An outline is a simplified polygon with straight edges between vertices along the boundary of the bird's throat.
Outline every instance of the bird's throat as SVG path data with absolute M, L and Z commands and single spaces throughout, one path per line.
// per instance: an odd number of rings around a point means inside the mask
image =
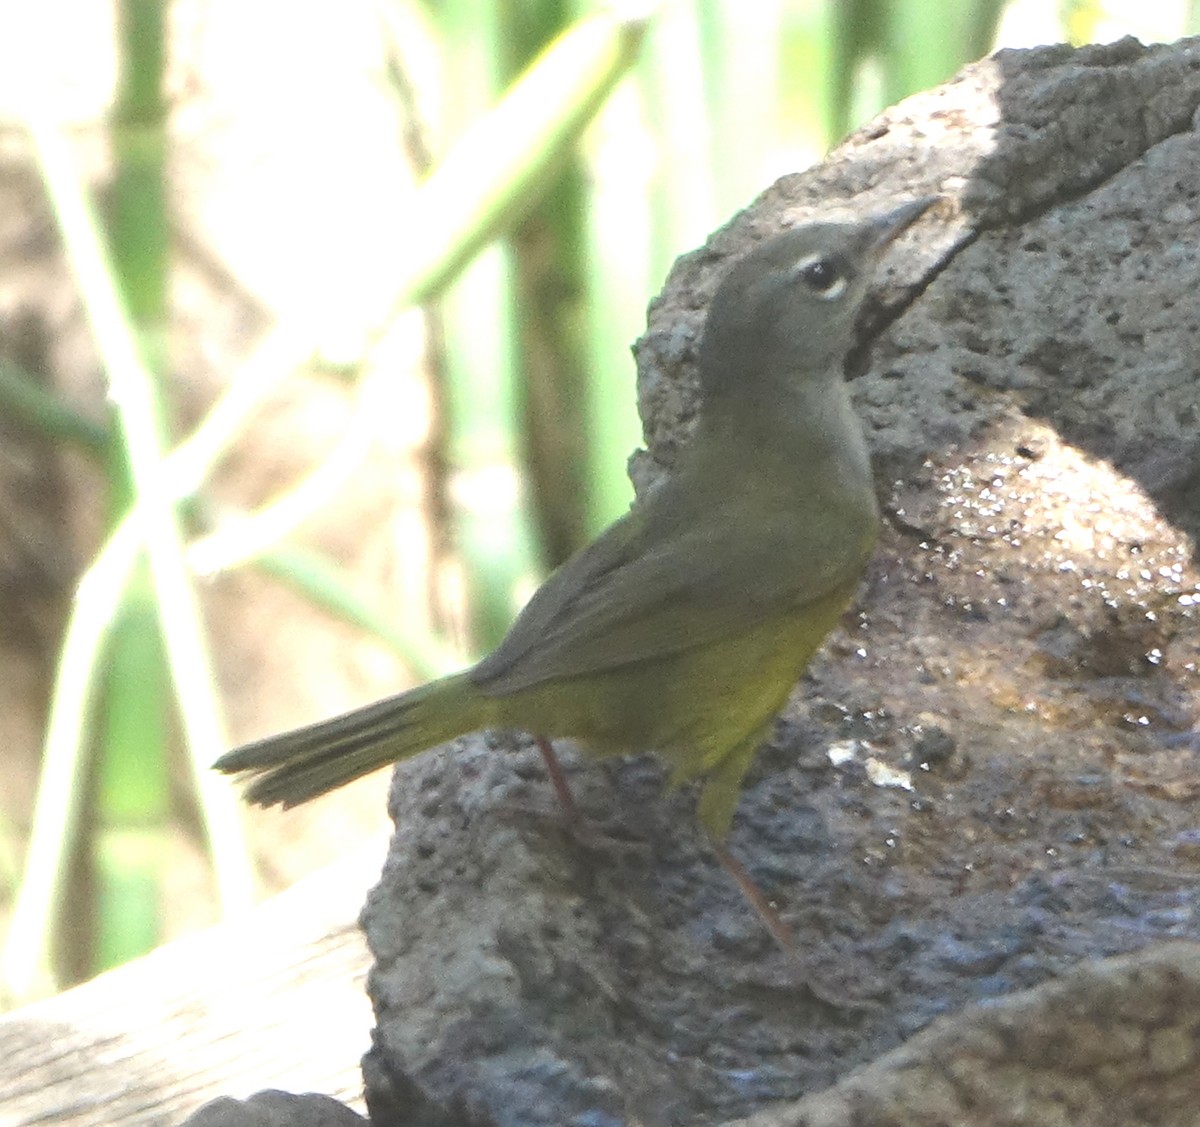
M 851 404 L 848 388 L 840 375 L 817 376 L 799 375 L 777 384 L 770 396 L 719 396 L 706 403 L 697 448 L 707 450 L 727 465 L 737 464 L 757 477 L 781 482 L 788 479 L 811 481 L 813 474 L 839 482 L 842 489 L 872 491 L 870 463 L 861 423 Z

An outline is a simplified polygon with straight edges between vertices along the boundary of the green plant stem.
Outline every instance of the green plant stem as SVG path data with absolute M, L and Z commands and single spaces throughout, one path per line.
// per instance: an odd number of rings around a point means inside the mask
M 73 443 L 98 456 L 106 453 L 111 436 L 108 428 L 77 413 L 14 362 L 0 357 L 0 409 L 9 417 L 51 438 Z
M 7 1000 L 20 1003 L 53 991 L 55 985 L 49 959 L 50 937 L 80 810 L 82 766 L 88 720 L 96 695 L 99 664 L 97 659 L 112 628 L 129 576 L 141 551 L 141 528 L 129 519 L 110 537 L 78 584 L 73 611 L 67 627 L 55 677 L 28 848 L 24 862 L 21 882 L 0 961 L 0 988 Z
M 538 564 L 537 536 L 530 517 L 520 434 L 520 365 L 512 249 L 506 237 L 481 250 L 439 299 L 444 359 L 443 399 L 446 421 L 447 492 L 456 553 L 463 566 L 473 648 L 489 650 L 500 640 L 525 596 L 536 583 Z M 469 124 L 485 116 L 504 85 L 506 47 L 502 5 L 498 0 L 448 0 L 437 8 L 442 41 L 445 45 L 446 86 L 455 93 L 448 101 L 454 115 L 446 127 L 451 134 L 469 131 Z
M 318 349 L 310 324 L 284 323 L 269 333 L 192 435 L 154 466 L 145 491 L 115 529 L 80 584 L 56 682 L 25 873 L 0 965 L 7 994 L 23 998 L 50 982 L 45 953 L 77 804 L 79 747 L 94 689 L 94 663 L 144 540 L 153 541 L 166 587 L 174 564 L 161 565 L 164 546 L 169 557 L 180 536 L 172 506 L 195 493 L 265 399 Z M 646 19 L 599 15 L 569 31 L 546 51 L 493 112 L 459 141 L 410 202 L 414 231 L 427 235 L 399 283 L 391 308 L 368 340 L 368 352 L 383 338 L 397 314 L 434 296 L 477 249 L 488 242 L 526 204 L 534 186 L 563 155 L 638 50 Z M 27 127 L 37 143 L 48 181 L 63 181 L 66 204 L 82 214 L 95 246 L 101 284 L 118 314 L 117 320 L 97 315 L 104 334 L 100 351 L 108 359 L 107 343 L 116 350 L 114 396 L 130 394 L 119 372 L 141 361 L 127 334 L 120 327 L 120 304 L 108 284 L 103 259 L 63 143 L 51 125 L 27 111 Z M 181 603 L 162 602 L 186 618 L 193 607 L 192 593 L 180 568 L 173 585 L 184 586 Z M 450 199 L 469 204 L 470 218 L 455 223 L 445 218 Z M 228 796 L 223 783 L 206 770 L 201 772 L 204 792 Z M 244 900 L 236 886 L 249 887 L 249 875 L 232 881 L 228 901 Z M 151 452 L 158 453 L 150 417 Z M 172 515 L 166 526 L 157 518 L 165 511 Z M 444 241 L 437 247 L 434 228 Z
M 312 604 L 328 611 L 340 620 L 378 638 L 403 660 L 415 675 L 424 679 L 431 679 L 459 669 L 464 664 L 460 655 L 428 634 L 406 630 L 381 609 L 355 592 L 340 570 L 317 553 L 287 544 L 280 544 L 261 553 L 254 561 L 254 566 L 304 595 Z
M 191 543 L 188 549 L 188 563 L 197 575 L 209 576 L 228 571 L 252 561 L 283 540 L 330 501 L 360 467 L 368 454 L 380 416 L 376 393 L 393 374 L 379 369 L 369 369 L 355 391 L 355 404 L 349 419 L 336 441 L 317 466 L 296 483 L 254 511 L 226 520 L 217 528 Z
M 459 139 L 417 191 L 409 206 L 413 230 L 424 235 L 420 251 L 409 260 L 386 314 L 368 336 L 362 365 L 402 311 L 434 298 L 473 253 L 495 237 L 529 201 L 530 191 L 565 154 L 618 78 L 633 61 L 645 29 L 646 19 L 597 15 L 568 30 L 536 60 L 494 109 Z M 225 392 L 194 431 L 162 463 L 163 487 L 176 501 L 194 494 L 261 404 L 290 373 L 314 357 L 319 346 L 308 324 L 286 323 L 273 329 L 238 371 Z M 446 214 L 450 198 L 471 204 L 472 221 L 453 222 Z M 435 229 L 443 238 L 440 258 L 433 246 Z M 479 168 L 488 168 L 490 177 L 480 177 Z
M 647 134 L 640 87 L 632 82 L 616 91 L 590 133 L 585 155 L 591 189 L 586 201 L 585 245 L 582 266 L 585 289 L 584 383 L 582 400 L 586 466 L 584 498 L 587 534 L 594 535 L 627 511 L 634 494 L 625 468 L 630 452 L 641 442 L 641 426 L 636 409 L 635 378 L 628 348 L 643 326 L 654 272 L 651 187 L 646 176 L 629 176 L 629 168 L 638 166 L 637 152 L 645 146 Z
M 783 45 L 786 38 L 782 0 L 756 0 L 752 6 L 737 0 L 712 0 L 700 8 L 706 70 L 703 108 L 698 113 L 711 123 L 712 148 L 706 155 L 714 182 L 714 206 L 708 217 L 708 227 L 718 224 L 723 217 L 748 204 L 768 184 L 767 157 L 770 147 L 780 140 L 779 118 L 783 102 L 780 79 Z M 688 246 L 708 233 L 704 229 L 678 246 Z
M 495 108 L 464 134 L 422 183 L 413 202 L 414 213 L 426 221 L 413 223 L 415 241 L 400 290 L 418 303 L 440 290 L 476 251 L 528 209 L 545 175 L 561 158 L 636 58 L 648 22 L 645 16 L 622 18 L 608 12 L 583 18 L 556 39 L 509 89 Z
M 107 255 L 62 135 L 52 125 L 31 114 L 27 120 L 67 253 L 109 381 L 110 395 L 119 415 L 138 497 L 133 529 L 144 545 L 161 619 L 167 657 L 211 845 L 220 898 L 226 911 L 239 911 L 252 901 L 252 874 L 241 831 L 240 814 L 232 788 L 207 769 L 213 758 L 225 747 L 200 618 L 184 562 L 184 545 L 173 499 L 163 486 L 162 459 L 153 407 L 144 390 L 149 379 L 137 349 Z M 43 860 L 46 872 L 26 875 L 17 903 L 3 962 L 9 991 L 21 996 L 47 973 L 48 935 L 61 887 L 65 841 L 71 835 L 58 816 L 39 826 L 36 813 L 46 809 L 39 790 L 29 855 Z M 53 756 L 48 745 L 46 760 L 78 762 L 78 748 L 88 696 L 62 703 L 64 725 L 54 726 L 58 695 L 51 708 L 52 731 L 71 734 L 76 747 Z M 59 795 L 62 808 L 77 809 L 77 795 L 65 800 Z M 75 614 L 85 605 L 86 586 L 81 584 Z M 42 838 L 57 825 L 59 842 Z M 69 785 L 79 786 L 77 770 Z M 80 685 L 91 685 L 90 675 Z
M 104 685 L 94 739 L 97 764 L 91 847 L 92 906 L 77 901 L 73 910 L 82 916 L 90 906 L 95 921 L 93 950 L 87 953 L 94 972 L 128 961 L 156 946 L 160 935 L 160 905 L 168 874 L 164 866 L 171 813 L 168 769 L 169 725 L 172 704 L 153 578 L 143 559 L 133 573 L 103 656 Z M 162 91 L 166 55 L 165 0 L 118 0 L 117 88 L 108 131 L 114 160 L 107 229 L 113 287 L 125 305 L 132 342 L 142 361 L 139 392 L 154 423 L 157 445 L 163 446 L 168 353 L 167 332 L 169 235 L 166 208 L 167 107 Z M 118 441 L 110 445 L 107 461 L 109 524 L 117 522 L 138 495 L 125 412 L 116 413 Z

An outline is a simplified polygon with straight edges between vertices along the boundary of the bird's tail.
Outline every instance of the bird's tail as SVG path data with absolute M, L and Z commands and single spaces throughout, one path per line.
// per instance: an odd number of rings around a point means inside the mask
M 487 703 L 464 674 L 455 674 L 334 718 L 244 745 L 218 758 L 213 768 L 226 773 L 250 776 L 252 781 L 246 792 L 247 800 L 263 806 L 282 804 L 286 809 L 337 788 L 394 761 L 408 758 L 464 733 L 488 726 Z

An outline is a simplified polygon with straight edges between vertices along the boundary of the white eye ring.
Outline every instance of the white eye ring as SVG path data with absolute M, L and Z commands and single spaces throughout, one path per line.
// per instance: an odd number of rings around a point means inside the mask
M 793 267 L 793 277 L 803 282 L 815 295 L 823 300 L 832 301 L 840 299 L 845 293 L 849 284 L 849 278 L 837 261 L 816 252 L 801 259 Z

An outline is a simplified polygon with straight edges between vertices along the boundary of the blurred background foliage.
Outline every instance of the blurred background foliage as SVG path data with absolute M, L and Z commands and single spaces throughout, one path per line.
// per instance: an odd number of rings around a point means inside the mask
M 398 652 L 415 677 L 429 677 L 495 642 L 540 576 L 629 506 L 625 459 L 640 440 L 629 347 L 670 264 L 782 174 L 810 165 L 857 125 L 905 95 L 934 85 L 996 47 L 1116 39 L 1168 40 L 1200 31 L 1200 0 L 1010 0 L 684 0 L 605 6 L 578 0 L 376 0 L 368 5 L 387 60 L 379 81 L 406 124 L 395 145 L 423 183 L 393 205 L 412 223 L 384 300 L 340 349 L 283 317 L 198 426 L 176 434 L 171 372 L 172 186 L 168 160 L 178 122 L 166 85 L 172 57 L 189 56 L 189 23 L 165 0 L 117 0 L 114 9 L 103 214 L 85 192 L 48 85 L 33 78 L 4 101 L 5 124 L 28 135 L 107 381 L 112 410 L 104 423 L 62 401 L 0 341 L 0 421 L 43 435 L 90 460 L 105 482 L 106 531 L 70 611 L 52 689 L 34 812 L 5 810 L 0 857 L 7 922 L 2 989 L 15 1002 L 136 956 L 160 940 L 171 827 L 180 817 L 166 766 L 172 742 L 187 746 L 199 835 L 208 842 L 219 900 L 229 910 L 249 902 L 252 886 L 234 793 L 204 768 L 228 742 L 190 573 L 251 565 Z M 317 552 L 288 540 L 291 533 L 353 478 L 353 434 L 294 489 L 241 516 L 230 545 L 207 513 L 205 479 L 267 394 L 318 351 L 349 380 L 367 384 L 368 361 L 406 307 L 426 304 L 435 324 L 436 471 L 462 583 L 468 643 L 456 651 L 440 636 L 400 626 Z M 12 15 L 1 17 L 0 35 L 36 69 L 62 41 L 32 34 Z M 280 52 L 288 51 L 289 6 L 275 0 Z M 328 279 L 337 272 L 313 257 L 303 270 Z M 305 105 L 276 109 L 302 130 Z M 335 217 L 311 214 L 316 230 Z M 319 80 L 321 58 L 304 62 Z

